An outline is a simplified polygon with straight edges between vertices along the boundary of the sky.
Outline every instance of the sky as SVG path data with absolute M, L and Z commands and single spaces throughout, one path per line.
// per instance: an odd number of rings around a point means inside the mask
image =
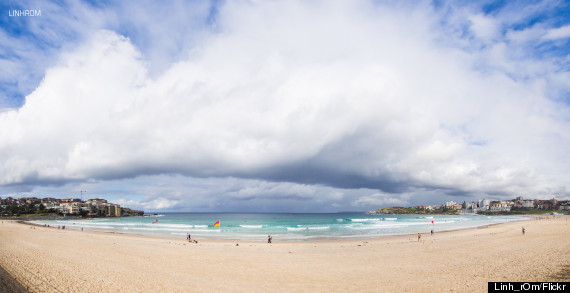
M 570 3 L 566 1 L 336 1 L 259 0 L 217 1 L 29 1 L 0 1 L 0 197 L 23 196 L 78 198 L 84 189 L 84 198 L 101 197 L 130 208 L 168 212 L 328 212 L 373 210 L 383 207 L 440 204 L 447 201 L 506 200 L 519 196 L 536 199 L 570 199 Z M 42 11 L 31 16 L 13 16 L 20 10 Z

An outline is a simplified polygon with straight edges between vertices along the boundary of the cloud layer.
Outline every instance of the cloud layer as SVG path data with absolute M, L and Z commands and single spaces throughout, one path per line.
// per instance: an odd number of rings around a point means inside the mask
M 569 197 L 570 191 L 568 150 L 570 146 L 568 51 L 561 56 L 553 42 L 568 42 L 568 26 L 551 26 L 547 20 L 521 29 L 512 28 L 528 11 L 512 15 L 504 11 L 485 13 L 478 7 L 433 6 L 426 4 L 376 4 L 365 1 L 277 1 L 267 2 L 229 1 L 216 7 L 215 16 L 208 6 L 201 11 L 210 23 L 183 45 L 166 48 L 113 29 L 95 29 L 69 50 L 60 51 L 56 64 L 47 68 L 44 78 L 19 109 L 0 111 L 0 184 L 4 186 L 40 186 L 74 182 L 126 180 L 140 191 L 143 183 L 133 178 L 160 178 L 178 173 L 177 180 L 213 180 L 223 186 L 215 197 L 267 206 L 286 197 L 292 206 L 307 198 L 316 208 L 318 200 L 325 200 L 329 208 L 362 207 L 411 203 L 438 196 L 512 197 L 517 195 Z M 180 194 L 159 195 L 155 190 L 145 202 L 154 202 L 154 209 L 178 208 L 201 192 L 186 186 Z M 554 48 L 537 56 L 534 50 L 538 44 Z M 236 191 L 226 188 L 235 181 L 242 181 Z M 176 57 L 159 57 L 174 51 Z M 186 41 L 190 33 L 176 36 Z M 212 190 L 208 183 L 201 190 Z

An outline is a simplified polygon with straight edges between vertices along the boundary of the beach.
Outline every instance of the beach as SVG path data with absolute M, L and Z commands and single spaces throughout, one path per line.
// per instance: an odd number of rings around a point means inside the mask
M 292 241 L 282 242 L 274 238 L 272 245 L 262 241 L 199 240 L 197 244 L 188 242 L 184 239 L 160 238 L 41 227 L 4 220 L 0 226 L 0 266 L 5 273 L 0 276 L 2 293 L 12 286 L 32 292 L 303 292 L 487 292 L 487 281 L 570 281 L 570 227 L 567 216 L 548 216 L 548 219 L 512 222 L 478 228 L 422 235 L 421 241 L 414 235 L 384 237 L 372 239 L 317 241 Z M 521 230 L 524 225 L 526 232 L 524 236 Z M 12 279 L 17 283 L 3 282 Z

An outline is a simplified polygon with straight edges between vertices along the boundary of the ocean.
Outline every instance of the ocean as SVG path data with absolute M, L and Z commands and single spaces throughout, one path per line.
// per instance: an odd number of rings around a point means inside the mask
M 42 225 L 46 224 L 54 227 L 63 226 L 67 229 L 98 231 L 184 239 L 187 233 L 191 234 L 192 239 L 213 239 L 265 241 L 270 234 L 275 241 L 299 241 L 374 238 L 383 236 L 428 233 L 433 229 L 437 232 L 477 227 L 494 224 L 529 219 L 517 216 L 486 216 L 464 215 L 382 215 L 363 213 L 164 213 L 151 216 L 137 217 L 54 220 L 39 220 L 33 222 Z M 214 227 L 216 221 L 220 221 L 220 227 Z

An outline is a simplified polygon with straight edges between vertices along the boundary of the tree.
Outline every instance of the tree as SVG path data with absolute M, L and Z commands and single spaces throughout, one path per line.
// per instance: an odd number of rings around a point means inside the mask
M 31 203 L 27 205 L 27 212 L 31 214 L 35 213 L 36 212 L 36 208 L 34 204 L 35 203 Z
M 12 203 L 12 204 L 9 209 L 10 214 L 12 215 L 16 215 L 20 213 L 20 208 L 16 203 Z

